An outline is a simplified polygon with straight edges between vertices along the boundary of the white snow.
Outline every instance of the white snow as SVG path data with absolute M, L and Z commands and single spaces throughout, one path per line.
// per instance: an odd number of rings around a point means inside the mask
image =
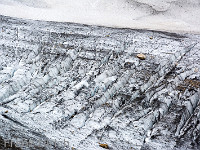
M 78 90 L 82 88 L 83 86 L 88 87 L 89 85 L 87 81 L 85 80 L 82 81 L 76 85 L 75 84 L 74 89 Z
M 200 33 L 200 20 L 199 16 L 200 12 L 200 0 L 114 0 L 110 1 L 106 0 L 0 0 L 0 14 L 3 15 L 22 18 L 31 19 L 42 20 L 67 22 L 71 22 L 95 25 L 100 25 L 114 27 L 133 28 L 148 29 L 168 31 L 179 32 L 187 32 Z
M 80 128 L 84 126 L 86 120 L 86 116 L 82 113 L 77 115 L 71 120 L 72 126 L 73 124 L 76 128 Z

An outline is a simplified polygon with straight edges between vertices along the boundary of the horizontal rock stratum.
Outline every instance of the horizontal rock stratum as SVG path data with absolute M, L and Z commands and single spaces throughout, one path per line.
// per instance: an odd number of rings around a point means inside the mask
M 86 150 L 101 150 L 105 148 L 112 150 L 145 149 L 157 150 L 164 149 L 200 149 L 200 107 L 199 103 L 200 93 L 200 79 L 199 75 L 200 67 L 200 35 L 180 34 L 142 30 L 120 29 L 69 23 L 61 23 L 40 21 L 26 20 L 0 16 L 1 21 L 0 28 L 0 135 L 0 143 L 7 143 L 9 139 L 18 147 L 22 149 L 52 149 L 65 150 L 69 149 Z M 144 54 L 147 59 L 141 60 L 136 57 L 140 53 Z M 5 147 L 1 144 L 0 148 Z

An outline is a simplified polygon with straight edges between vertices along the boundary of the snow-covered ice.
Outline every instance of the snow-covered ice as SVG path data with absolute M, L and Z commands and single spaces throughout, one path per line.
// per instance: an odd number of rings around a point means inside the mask
M 187 32 L 200 33 L 200 20 L 199 16 L 200 12 L 200 0 L 108 0 L 43 0 L 0 0 L 0 14 L 3 15 L 21 18 L 40 20 L 81 23 L 85 24 L 107 26 L 112 27 L 145 29 L 160 30 L 164 31 L 179 32 Z

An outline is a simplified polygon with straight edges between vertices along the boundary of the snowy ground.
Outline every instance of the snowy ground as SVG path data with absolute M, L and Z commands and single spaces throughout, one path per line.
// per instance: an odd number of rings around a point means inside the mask
M 187 32 L 200 33 L 200 16 L 199 18 L 200 10 L 200 0 L 0 0 L 0 14 L 8 16 L 31 19 L 40 20 L 71 22 L 86 24 L 107 26 L 112 27 L 148 29 L 167 31 L 178 32 Z
M 0 29 L 0 136 L 5 140 L 11 140 L 22 149 L 53 149 L 102 150 L 98 143 L 107 144 L 110 150 L 144 149 L 200 149 L 200 107 L 199 103 L 200 95 L 200 78 L 199 74 L 200 66 L 200 35 L 168 33 L 142 30 L 118 29 L 77 24 L 24 20 L 0 16 L 1 21 Z M 146 54 L 146 60 L 140 60 L 135 56 L 139 53 Z

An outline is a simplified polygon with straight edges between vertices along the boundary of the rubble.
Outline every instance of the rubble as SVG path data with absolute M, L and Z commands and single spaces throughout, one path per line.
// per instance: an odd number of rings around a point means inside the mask
M 137 57 L 138 58 L 142 60 L 145 60 L 146 58 L 147 57 L 143 54 L 138 54 Z

